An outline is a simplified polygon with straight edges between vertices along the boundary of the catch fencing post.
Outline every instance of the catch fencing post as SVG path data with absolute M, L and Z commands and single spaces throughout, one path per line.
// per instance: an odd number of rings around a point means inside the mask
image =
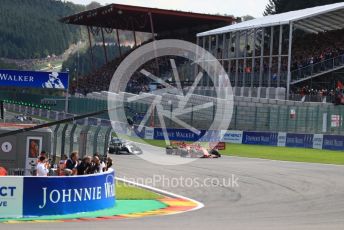
M 191 108 L 191 116 L 190 125 L 193 126 L 193 115 L 194 117 L 193 110 L 193 103 L 191 106 L 192 110 Z
M 111 134 L 112 130 L 112 129 L 111 125 L 107 130 L 105 135 L 104 150 L 104 154 L 102 155 L 106 155 L 108 151 L 108 148 Z
M 319 121 L 320 109 L 320 105 L 317 106 L 316 119 L 316 123 L 315 121 L 316 125 L 315 123 L 316 129 L 315 131 L 318 132 L 319 130 Z
M 234 112 L 235 110 L 234 116 L 235 114 L 234 119 L 234 129 L 237 129 L 237 117 L 238 109 L 238 105 L 234 105 Z
M 257 130 L 257 122 L 258 108 L 256 105 L 255 107 L 254 122 L 254 130 Z
M 98 136 L 100 132 L 101 128 L 101 125 L 99 125 L 96 130 L 94 134 L 93 147 L 93 153 L 96 153 L 97 152 L 98 140 Z
M 290 111 L 290 106 L 287 106 L 286 119 L 286 126 L 285 131 L 288 132 L 289 130 L 289 119 L 290 113 L 289 115 Z
M 295 110 L 295 124 L 294 131 L 297 132 L 297 128 L 299 117 L 300 117 L 298 113 L 299 111 L 299 107 L 297 106 Z
M 309 131 L 308 130 L 308 124 L 309 120 L 308 122 L 309 118 L 309 106 L 307 106 L 306 109 L 305 124 L 305 132 Z
M 277 122 L 276 127 L 277 131 L 280 131 L 280 126 L 279 128 L 280 124 L 280 105 L 278 106 L 277 117 Z
M 76 131 L 77 126 L 78 125 L 74 124 L 70 132 L 70 152 L 71 152 L 73 151 L 74 141 L 75 129 Z
M 55 163 L 56 159 L 57 143 L 57 138 L 58 132 L 60 125 L 61 124 L 57 124 L 55 127 L 54 131 L 53 142 L 52 148 L 53 158 L 53 163 Z
M 64 153 L 65 155 L 65 146 L 66 132 L 68 128 L 68 124 L 69 123 L 65 124 L 62 131 L 61 140 L 61 150 L 60 155 L 61 157 Z

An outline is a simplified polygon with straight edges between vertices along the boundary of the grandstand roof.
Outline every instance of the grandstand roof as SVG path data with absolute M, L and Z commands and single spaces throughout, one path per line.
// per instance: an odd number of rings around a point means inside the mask
M 92 10 L 81 12 L 61 19 L 61 22 L 69 24 L 81 25 L 99 27 L 144 32 L 151 32 L 150 20 L 147 14 L 151 13 L 152 15 L 155 33 L 163 32 L 183 28 L 188 28 L 202 25 L 223 23 L 223 25 L 228 24 L 232 24 L 235 18 L 231 16 L 224 16 L 204 14 L 162 9 L 142 7 L 118 4 L 112 4 Z
M 289 23 L 293 22 L 296 27 L 300 29 L 304 30 L 308 32 L 315 33 L 333 30 L 342 29 L 344 28 L 344 2 L 339 3 L 321 6 L 283 13 L 279 14 L 271 15 L 243 22 L 208 31 L 197 34 L 199 37 L 226 33 L 245 30 L 257 28 L 269 27 L 273 26 L 289 24 Z

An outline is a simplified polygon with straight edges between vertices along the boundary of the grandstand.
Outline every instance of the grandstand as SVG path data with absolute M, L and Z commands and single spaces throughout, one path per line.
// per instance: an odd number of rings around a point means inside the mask
M 235 89 L 235 95 L 244 96 L 275 98 L 283 93 L 288 99 L 292 90 L 303 84 L 320 78 L 326 74 L 336 71 L 344 67 L 344 42 L 343 38 L 344 18 L 344 3 L 333 4 L 268 16 L 200 33 L 197 36 L 197 44 L 211 52 L 221 61 L 227 72 Z M 333 82 L 323 87 L 333 87 Z
M 104 37 L 104 33 L 116 32 L 115 42 L 120 46 L 121 42 L 119 38 L 120 31 L 131 31 L 133 35 L 133 39 L 134 49 L 141 45 L 137 42 L 136 35 L 138 32 L 151 34 L 150 39 L 144 42 L 143 44 L 156 39 L 165 39 L 163 38 L 188 40 L 195 43 L 196 38 L 196 34 L 202 31 L 216 28 L 220 26 L 230 25 L 235 22 L 235 18 L 231 16 L 226 16 L 203 14 L 179 11 L 167 10 L 153 8 L 141 7 L 117 4 L 111 4 L 106 6 L 72 15 L 61 19 L 61 22 L 75 25 L 86 26 L 89 34 L 89 43 L 92 51 L 92 41 L 91 37 L 100 34 Z M 72 93 L 85 94 L 97 91 L 108 90 L 111 77 L 120 63 L 130 52 L 123 54 L 120 49 L 121 57 L 115 60 L 110 61 L 102 67 L 91 74 L 87 76 L 80 76 L 78 84 L 74 83 L 71 88 Z M 161 60 L 157 71 L 164 68 L 164 64 L 167 60 Z M 107 60 L 107 52 L 104 44 L 104 50 L 105 60 Z M 152 68 L 156 68 L 155 63 L 154 64 Z

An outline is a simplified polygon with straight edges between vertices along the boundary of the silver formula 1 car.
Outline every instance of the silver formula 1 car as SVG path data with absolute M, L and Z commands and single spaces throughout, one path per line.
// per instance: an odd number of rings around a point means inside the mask
M 111 154 L 126 155 L 138 155 L 142 154 L 142 150 L 136 145 L 134 143 L 117 138 L 113 138 L 110 142 L 109 147 L 109 151 L 107 151 Z

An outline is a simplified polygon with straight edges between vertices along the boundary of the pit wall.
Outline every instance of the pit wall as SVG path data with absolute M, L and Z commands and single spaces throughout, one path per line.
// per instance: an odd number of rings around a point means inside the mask
M 105 173 L 81 176 L 59 177 L 24 177 L 16 176 L 0 177 L 0 218 L 14 218 L 33 217 L 53 215 L 61 215 L 95 211 L 114 207 L 116 202 L 115 195 L 115 181 L 114 183 L 115 174 L 112 169 Z

